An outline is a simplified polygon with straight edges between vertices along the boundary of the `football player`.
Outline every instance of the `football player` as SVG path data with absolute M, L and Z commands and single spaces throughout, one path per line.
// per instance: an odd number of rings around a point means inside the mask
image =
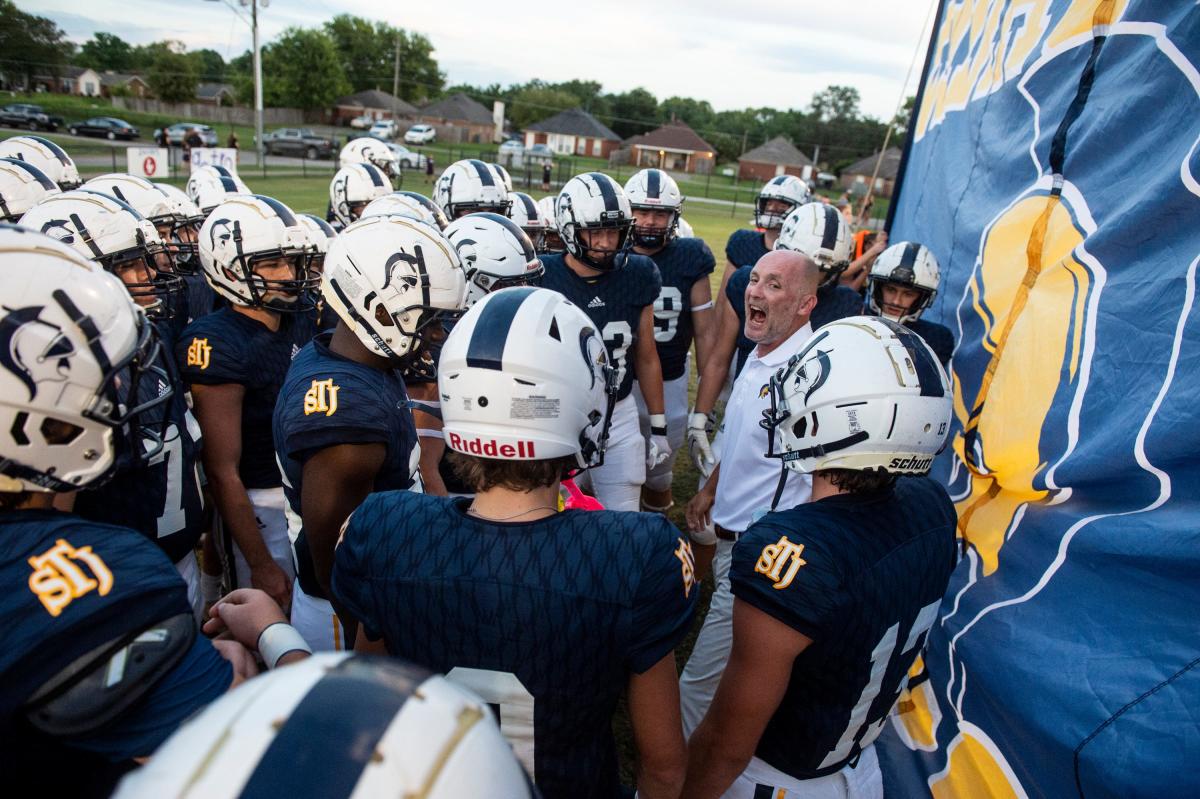
M 13 158 L 0 158 L 0 222 L 15 223 L 24 213 L 47 197 L 58 194 L 62 191 L 50 178 L 33 164 Z
M 729 236 L 725 251 L 727 260 L 722 277 L 722 290 L 734 270 L 744 266 L 753 266 L 765 254 L 773 249 L 785 219 L 791 211 L 810 201 L 811 193 L 807 183 L 798 177 L 784 174 L 774 177 L 761 188 L 755 200 L 754 227 L 736 230 Z
M 63 149 L 53 142 L 43 137 L 34 135 L 24 135 L 10 138 L 0 144 L 0 158 L 11 158 L 31 164 L 57 184 L 61 191 L 68 191 L 79 187 L 82 183 L 75 163 Z
M 509 198 L 513 201 L 509 211 L 509 216 L 529 237 L 537 253 L 546 252 L 545 245 L 546 232 L 549 224 L 538 202 L 533 200 L 531 196 L 522 192 L 510 192 Z
M 922 313 L 931 305 L 936 295 L 940 280 L 940 268 L 937 260 L 931 251 L 921 244 L 910 242 L 899 242 L 885 249 L 874 262 L 868 277 L 868 304 L 871 311 L 880 316 L 897 322 L 919 334 L 933 350 L 944 368 L 948 367 L 955 343 L 952 333 L 945 326 L 921 318 Z
M 360 625 L 356 649 L 389 653 L 442 673 L 499 707 L 500 726 L 546 799 L 617 796 L 619 785 L 610 718 L 625 689 L 641 767 L 638 787 L 642 797 L 677 796 L 683 744 L 673 650 L 688 630 L 698 594 L 689 544 L 661 515 L 557 510 L 560 479 L 601 461 L 617 385 L 604 344 L 587 315 L 555 292 L 526 286 L 488 294 L 459 321 L 444 344 L 438 375 L 446 437 L 457 471 L 474 487 L 474 500 L 442 498 L 402 491 L 374 494 L 351 516 L 336 554 L 333 593 Z
M 368 136 L 364 136 L 349 141 L 341 150 L 339 154 L 339 167 L 343 168 L 355 164 L 370 164 L 374 166 L 390 179 L 395 179 L 400 173 L 400 164 L 386 143 Z
M 412 191 L 396 191 L 373 200 L 362 212 L 362 217 L 377 215 L 400 215 L 419 220 L 440 230 L 445 230 L 448 224 L 448 220 L 440 208 L 426 196 Z
M 555 204 L 557 196 L 547 196 L 538 201 L 539 208 L 546 221 L 546 229 L 544 235 L 543 247 L 538 254 L 560 254 L 566 251 L 560 234 L 557 227 Z
M 475 159 L 463 159 L 452 164 L 443 171 L 436 184 L 434 200 L 450 221 L 470 213 L 485 211 L 507 215 L 510 204 L 507 188 L 496 171 L 485 162 Z
M 326 254 L 337 233 L 329 223 L 314 214 L 296 214 L 308 236 L 310 247 L 309 270 L 311 274 L 319 278 L 323 271 Z M 337 325 L 337 316 L 328 310 L 323 297 L 317 296 L 314 312 L 318 330 L 322 332 L 333 330 Z
M 419 487 L 418 461 L 420 449 L 406 388 L 398 367 L 419 351 L 431 330 L 439 333 L 443 318 L 463 311 L 467 281 L 455 249 L 434 228 L 400 216 L 371 216 L 351 225 L 336 238 L 328 253 L 321 288 L 327 309 L 338 321 L 334 331 L 321 333 L 295 356 L 276 401 L 273 419 L 276 453 L 283 473 L 290 535 L 294 543 L 297 571 L 290 621 L 315 651 L 344 649 L 343 633 L 328 599 L 335 544 L 343 522 L 370 492 Z
M 193 170 L 186 185 L 185 191 L 189 198 L 197 207 L 203 215 L 207 216 L 212 210 L 229 196 L 251 193 L 246 184 L 224 167 L 213 165 L 206 165 Z
M 707 245 L 702 239 L 678 237 L 677 228 L 684 200 L 674 179 L 662 170 L 651 168 L 636 172 L 624 186 L 634 218 L 631 240 L 634 252 L 650 257 L 658 267 L 662 285 L 653 307 L 655 343 L 661 365 L 668 441 L 672 455 L 649 470 L 642 491 L 642 510 L 664 513 L 674 505 L 671 488 L 675 452 L 683 444 L 688 418 L 689 352 L 694 337 L 698 364 L 706 363 L 712 332 L 713 304 L 709 275 L 715 270 L 715 258 Z M 648 437 L 652 427 L 640 390 L 634 390 L 642 433 Z
M 208 284 L 199 263 L 198 250 L 198 234 L 205 216 L 183 190 L 166 183 L 153 183 L 166 196 L 173 221 L 169 230 L 160 231 L 174 261 L 176 270 L 186 283 L 188 300 L 187 319 L 189 323 L 215 309 L 218 304 L 217 296 Z
M 148 756 L 185 719 L 255 669 L 248 653 L 230 640 L 215 645 L 198 635 L 184 582 L 163 552 L 138 532 L 53 510 L 56 494 L 100 486 L 125 456 L 147 464 L 163 454 L 162 440 L 147 450 L 151 429 L 161 436 L 161 410 L 172 398 L 171 388 L 142 403 L 139 385 L 156 383 L 166 366 L 155 328 L 132 301 L 121 281 L 61 243 L 23 228 L 0 226 L 0 413 L 0 576 L 6 589 L 0 607 L 0 764 L 10 785 L 40 785 L 52 776 L 56 795 L 106 796 L 116 777 L 133 766 L 132 758 Z
M 541 256 L 545 272 L 542 285 L 560 292 L 590 316 L 605 342 L 618 377 L 619 389 L 605 465 L 588 473 L 593 494 L 609 510 L 638 510 L 646 471 L 669 457 L 661 368 L 655 342 L 654 304 L 662 287 L 658 269 L 649 257 L 629 252 L 629 237 L 634 221 L 629 201 L 621 185 L 603 173 L 593 172 L 573 177 L 562 189 L 556 203 L 558 227 L 567 250 L 566 254 Z M 639 428 L 637 403 L 631 395 L 635 376 L 647 407 L 651 430 L 649 447 Z
M 882 781 L 873 745 L 934 622 L 956 560 L 956 513 L 944 487 L 924 475 L 946 439 L 952 408 L 950 383 L 931 350 L 916 334 L 889 320 L 857 316 L 818 328 L 803 351 L 769 382 L 773 408 L 767 415 L 768 454 L 783 458 L 783 469 L 813 475 L 812 502 L 768 514 L 750 527 L 735 543 L 730 577 L 734 596 L 732 651 L 712 705 L 689 742 L 689 771 L 683 795 L 695 799 L 807 796 L 883 797 Z
M 319 279 L 309 271 L 310 244 L 303 226 L 290 209 L 275 199 L 257 195 L 240 195 L 224 200 L 206 219 L 200 233 L 200 262 L 212 287 L 229 305 L 191 323 L 184 333 L 175 350 L 185 383 L 190 386 L 196 415 L 204 435 L 203 466 L 219 520 L 213 536 L 222 559 L 228 584 L 264 589 L 285 610 L 289 605 L 295 570 L 284 512 L 282 480 L 276 461 L 271 421 L 276 399 L 293 357 L 314 335 L 313 297 Z
M 392 186 L 382 171 L 373 165 L 360 163 L 342 167 L 330 182 L 329 194 L 331 215 L 330 222 L 338 231 L 358 220 L 369 203 L 392 192 Z

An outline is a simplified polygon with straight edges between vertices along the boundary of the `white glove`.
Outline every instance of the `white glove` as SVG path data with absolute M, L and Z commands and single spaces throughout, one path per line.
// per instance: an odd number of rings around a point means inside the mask
M 713 428 L 715 421 L 712 416 L 704 413 L 693 412 L 689 416 L 686 434 L 691 459 L 696 468 L 706 478 L 710 475 L 716 464 L 709 440 L 708 434 Z
M 668 460 L 671 454 L 671 449 L 667 436 L 667 423 L 665 414 L 649 414 L 649 421 L 651 434 L 647 457 L 647 468 L 651 469 Z

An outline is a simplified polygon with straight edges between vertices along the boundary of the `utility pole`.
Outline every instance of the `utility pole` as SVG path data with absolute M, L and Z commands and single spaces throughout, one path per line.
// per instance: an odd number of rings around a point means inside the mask
M 814 147 L 814 153 L 812 161 L 813 163 L 814 169 L 819 169 L 818 167 L 820 151 L 820 145 L 816 144 Z
M 261 1 L 266 6 L 265 0 L 248 0 L 251 7 L 251 16 L 253 59 L 255 82 L 255 135 L 257 158 L 261 165 L 264 157 L 263 124 L 263 88 L 261 50 L 260 46 L 259 29 L 257 21 L 257 9 Z
M 400 38 L 398 32 L 395 38 L 394 55 L 394 68 L 393 89 L 392 93 L 394 97 L 398 97 L 400 66 Z
M 744 155 L 747 148 L 748 130 L 744 130 L 743 134 L 743 138 L 741 148 L 740 155 Z

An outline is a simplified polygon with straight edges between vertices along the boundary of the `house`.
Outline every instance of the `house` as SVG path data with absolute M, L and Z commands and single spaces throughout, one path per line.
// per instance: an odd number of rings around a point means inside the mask
M 685 123 L 673 120 L 651 132 L 630 138 L 623 145 L 631 150 L 630 163 L 638 167 L 655 167 L 672 171 L 705 174 L 711 174 L 715 160 L 715 148 L 703 139 Z
M 60 78 L 61 92 L 84 96 L 98 96 L 101 92 L 101 76 L 94 69 L 83 67 L 70 66 L 65 69 L 63 74 Z
M 843 189 L 857 195 L 866 194 L 868 184 L 874 174 L 879 156 L 877 151 L 876 153 L 844 168 L 841 173 L 840 184 Z M 875 196 L 891 198 L 893 192 L 902 154 L 898 147 L 892 147 L 884 151 L 876 178 L 873 192 Z
M 748 180 L 758 182 L 765 182 L 780 175 L 789 174 L 808 179 L 813 171 L 813 162 L 782 135 L 768 141 L 762 145 L 747 152 L 738 158 L 738 180 Z
M 370 89 L 339 98 L 334 102 L 333 115 L 333 124 L 347 124 L 352 119 L 366 115 L 377 121 L 384 119 L 398 119 L 415 120 L 420 111 L 411 104 L 389 93 L 376 89 Z
M 621 145 L 620 137 L 589 113 L 578 107 L 564 111 L 526 127 L 524 144 L 527 149 L 536 144 L 546 144 L 553 152 L 565 155 L 574 155 L 607 158 L 612 151 Z
M 102 96 L 110 97 L 114 94 L 125 94 L 139 98 L 145 98 L 153 96 L 148 83 L 140 76 L 135 74 L 119 73 L 106 70 L 100 74 L 100 92 Z
M 196 94 L 196 102 L 204 104 L 218 106 L 227 106 L 234 105 L 236 101 L 236 94 L 233 86 L 227 83 L 207 82 L 202 82 L 197 85 Z
M 435 127 L 439 141 L 458 143 L 479 143 L 492 142 L 495 137 L 496 125 L 492 111 L 464 93 L 457 93 L 448 97 L 428 103 L 419 110 L 418 120 Z

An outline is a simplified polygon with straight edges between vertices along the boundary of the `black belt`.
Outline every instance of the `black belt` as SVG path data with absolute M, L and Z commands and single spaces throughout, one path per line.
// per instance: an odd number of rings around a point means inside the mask
M 720 525 L 714 523 L 714 528 L 717 538 L 724 541 L 736 542 L 741 533 L 737 531 L 730 530 Z

